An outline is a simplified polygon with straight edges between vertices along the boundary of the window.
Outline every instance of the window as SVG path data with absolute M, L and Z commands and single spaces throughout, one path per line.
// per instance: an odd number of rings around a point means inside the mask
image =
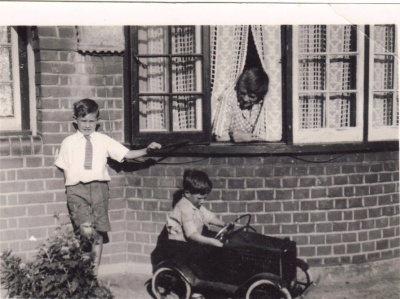
M 399 110 L 398 63 L 397 53 L 398 43 L 396 37 L 395 25 L 375 25 L 370 27 L 370 40 L 372 41 L 370 46 L 369 65 L 372 67 L 369 75 L 369 97 L 368 101 L 370 109 L 369 113 L 368 140 L 379 140 L 398 139 L 399 133 Z
M 0 26 L 0 130 L 2 134 L 20 134 L 24 132 L 31 133 L 29 130 L 31 126 L 30 121 L 30 112 L 28 74 L 28 56 L 33 55 L 30 47 L 27 47 L 27 39 L 28 33 L 25 27 Z
M 363 109 L 363 43 L 363 36 L 359 34 L 357 26 L 347 25 L 305 25 L 295 27 L 293 43 L 294 55 L 294 78 L 293 86 L 294 128 L 293 137 L 294 143 L 311 143 L 357 141 L 362 141 L 363 125 L 362 113 Z
M 210 141 L 210 110 L 209 105 L 210 101 L 209 88 L 210 84 L 209 73 L 209 38 L 208 28 L 200 26 L 139 26 L 131 28 L 130 32 L 131 42 L 131 54 L 130 61 L 133 83 L 131 98 L 132 110 L 132 131 L 134 144 L 145 144 L 153 140 L 170 144 L 172 140 L 186 140 L 198 143 Z
M 236 101 L 234 88 L 238 77 L 246 65 L 260 64 L 269 77 L 269 89 L 264 101 L 255 131 L 269 147 L 286 145 L 359 143 L 398 140 L 399 114 L 398 70 L 398 43 L 396 37 L 396 25 L 301 25 L 297 26 L 257 25 L 222 26 L 141 26 L 128 28 L 129 72 L 125 79 L 128 92 L 127 101 L 128 136 L 133 144 L 144 144 L 153 140 L 166 143 L 188 140 L 196 144 L 211 143 L 211 134 L 224 133 L 226 129 L 224 114 Z

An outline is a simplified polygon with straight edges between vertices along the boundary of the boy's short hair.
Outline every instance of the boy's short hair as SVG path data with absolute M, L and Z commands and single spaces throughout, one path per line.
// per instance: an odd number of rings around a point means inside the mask
M 93 100 L 86 98 L 77 102 L 73 104 L 74 112 L 74 117 L 76 118 L 80 117 L 84 117 L 89 114 L 95 113 L 98 119 L 99 117 L 99 107 L 97 103 Z
M 199 194 L 204 195 L 210 193 L 212 189 L 212 183 L 208 176 L 205 172 L 197 170 L 185 170 L 183 177 L 183 187 L 184 191 L 188 191 L 192 194 Z

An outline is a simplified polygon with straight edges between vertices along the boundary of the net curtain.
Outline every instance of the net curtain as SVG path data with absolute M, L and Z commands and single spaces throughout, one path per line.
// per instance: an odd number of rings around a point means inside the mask
M 140 67 L 139 72 L 139 92 L 193 92 L 196 88 L 196 81 L 195 62 L 193 58 L 175 58 L 172 62 L 172 78 L 170 78 L 172 82 L 173 90 L 169 91 L 168 76 L 168 61 L 163 57 L 153 57 L 146 60 L 146 67 Z M 147 96 L 140 99 L 140 128 L 147 130 L 165 130 L 168 125 L 168 102 L 165 96 Z M 168 42 L 169 38 L 166 26 L 144 26 L 139 28 L 139 54 L 163 54 L 168 53 Z M 196 126 L 195 100 L 189 96 L 176 96 L 172 102 L 172 106 L 173 130 L 178 131 L 197 127 Z M 174 26 L 171 32 L 171 54 L 191 54 L 195 52 L 195 31 L 193 26 Z
M 259 25 L 247 26 L 238 25 L 234 26 L 216 26 L 212 28 L 211 35 L 211 62 L 212 68 L 211 72 L 212 84 L 213 89 L 211 98 L 213 126 L 213 132 L 216 136 L 223 137 L 225 140 L 228 136 L 229 124 L 227 117 L 230 107 L 237 104 L 237 99 L 235 89 L 235 85 L 244 68 L 246 60 L 248 35 L 251 28 L 259 57 L 261 61 L 263 69 L 268 75 L 270 80 L 269 85 L 269 90 L 264 100 L 259 117 L 256 123 L 253 131 L 253 135 L 267 141 L 277 141 L 281 140 L 282 132 L 282 115 L 281 82 L 282 78 L 281 69 L 281 49 L 280 26 L 271 26 Z

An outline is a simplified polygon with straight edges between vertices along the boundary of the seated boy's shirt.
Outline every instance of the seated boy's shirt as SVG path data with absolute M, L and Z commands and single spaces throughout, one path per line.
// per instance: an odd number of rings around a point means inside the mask
M 182 197 L 167 218 L 167 228 L 169 235 L 169 239 L 177 240 L 182 241 L 186 241 L 194 233 L 201 233 L 204 225 L 208 226 L 211 221 L 217 216 L 210 211 L 201 205 L 200 210 L 194 206 L 189 200 L 184 197 Z
M 86 144 L 86 137 L 78 130 L 75 134 L 71 135 L 63 140 L 60 151 L 55 163 L 56 166 L 64 170 L 65 180 L 65 185 L 68 186 L 75 185 L 81 182 L 86 183 L 94 181 L 110 181 L 110 177 L 106 168 L 107 158 L 109 157 L 119 162 L 122 162 L 129 149 L 124 146 L 112 138 L 102 133 L 95 132 L 90 135 L 90 140 L 92 144 L 93 151 L 92 170 L 84 169 L 84 164 Z

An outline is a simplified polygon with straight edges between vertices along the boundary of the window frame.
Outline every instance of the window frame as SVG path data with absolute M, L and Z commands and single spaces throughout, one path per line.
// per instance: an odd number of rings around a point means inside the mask
M 125 130 L 125 141 L 135 147 L 145 146 L 152 141 L 156 141 L 165 144 L 174 143 L 174 141 L 186 141 L 198 144 L 209 144 L 211 141 L 211 100 L 210 77 L 211 66 L 210 65 L 210 30 L 209 26 L 200 26 L 202 43 L 202 71 L 203 75 L 202 80 L 202 91 L 201 93 L 203 98 L 201 115 L 202 119 L 202 130 L 197 131 L 151 132 L 140 132 L 139 127 L 139 98 L 138 77 L 140 64 L 137 57 L 139 56 L 137 47 L 138 43 L 138 26 L 125 26 L 125 35 L 127 43 L 126 48 L 127 55 L 124 55 L 125 79 L 125 116 L 126 123 Z
M 361 128 L 361 139 L 344 144 L 343 142 L 317 143 L 313 143 L 297 144 L 293 142 L 293 77 L 294 73 L 293 66 L 293 25 L 281 25 L 282 55 L 282 142 L 262 142 L 242 143 L 220 142 L 211 142 L 211 110 L 209 111 L 208 122 L 210 125 L 208 141 L 203 143 L 195 141 L 174 151 L 159 151 L 157 155 L 180 156 L 251 156 L 276 155 L 322 153 L 332 154 L 343 152 L 364 152 L 384 150 L 399 150 L 399 144 L 398 140 L 368 141 L 368 102 L 367 77 L 369 72 L 365 72 L 360 80 L 364 80 L 359 87 L 365 89 L 361 92 L 365 93 L 362 100 L 364 108 L 364 110 L 356 116 L 363 119 L 363 124 Z M 132 104 L 130 101 L 133 91 L 130 68 L 131 55 L 124 55 L 125 81 L 125 85 L 131 88 L 125 88 L 125 142 L 133 148 L 137 147 L 138 144 L 133 143 L 134 136 L 132 134 Z M 361 63 L 367 68 L 365 64 L 368 58 L 368 36 L 365 36 L 364 47 L 361 51 L 365 52 L 364 59 Z M 130 37 L 130 27 L 126 27 L 125 32 L 127 44 L 127 48 L 126 53 L 130 53 L 131 42 Z M 183 141 L 174 138 L 170 135 L 170 140 Z M 364 28 L 368 31 L 368 24 Z M 211 75 L 206 71 L 207 76 Z M 206 77 L 203 82 L 207 81 Z
M 14 106 L 17 124 L 11 128 L 5 130 L 1 128 L 2 124 L 0 124 L 0 136 L 25 135 L 31 135 L 32 133 L 31 129 L 30 108 L 30 95 L 29 84 L 28 61 L 28 33 L 27 27 L 19 26 L 10 26 L 12 38 L 11 43 L 13 60 L 12 65 L 13 70 L 16 74 L 13 85 L 15 106 Z
M 361 142 L 363 139 L 363 127 L 364 123 L 363 118 L 364 99 L 363 80 L 365 71 L 364 58 L 364 38 L 357 30 L 357 52 L 349 52 L 348 56 L 356 56 L 357 70 L 356 87 L 355 91 L 356 95 L 355 114 L 355 126 L 339 128 L 330 128 L 326 127 L 320 128 L 300 129 L 300 92 L 298 86 L 298 79 L 299 65 L 298 60 L 300 56 L 297 45 L 299 34 L 298 30 L 300 25 L 295 25 L 293 28 L 293 37 L 292 41 L 293 71 L 294 76 L 292 82 L 293 96 L 292 94 L 293 116 L 293 143 L 297 144 L 318 143 L 316 144 L 327 143 L 352 142 Z M 309 55 L 325 57 L 327 61 L 326 76 L 325 80 L 327 85 L 325 90 L 321 90 L 320 93 L 326 93 L 325 104 L 329 101 L 329 94 L 336 93 L 328 89 L 329 79 L 329 58 L 338 54 L 332 54 L 328 50 L 324 53 L 314 53 Z M 328 33 L 331 25 L 326 25 Z
M 366 47 L 367 52 L 366 59 L 366 63 L 369 67 L 369 71 L 367 75 L 366 80 L 368 80 L 368 87 L 365 102 L 368 103 L 368 110 L 366 114 L 367 122 L 366 134 L 365 139 L 367 141 L 380 141 L 399 140 L 399 131 L 400 127 L 395 125 L 389 126 L 373 127 L 372 123 L 373 105 L 373 100 L 374 88 L 373 90 L 374 63 L 375 53 L 374 48 L 374 44 L 369 41 L 374 39 L 374 25 L 366 25 L 366 35 L 368 38 L 368 47 Z M 398 25 L 394 25 L 395 35 L 394 33 L 395 43 L 395 48 L 393 54 L 386 54 L 394 57 L 394 70 L 398 70 L 397 72 L 394 72 L 394 79 L 395 84 L 394 88 L 394 92 L 397 92 L 397 96 L 399 96 L 399 65 L 398 58 L 397 60 L 395 55 L 399 53 L 398 29 Z M 382 53 L 378 53 L 378 55 L 383 55 Z M 392 25 L 391 23 L 386 25 Z

